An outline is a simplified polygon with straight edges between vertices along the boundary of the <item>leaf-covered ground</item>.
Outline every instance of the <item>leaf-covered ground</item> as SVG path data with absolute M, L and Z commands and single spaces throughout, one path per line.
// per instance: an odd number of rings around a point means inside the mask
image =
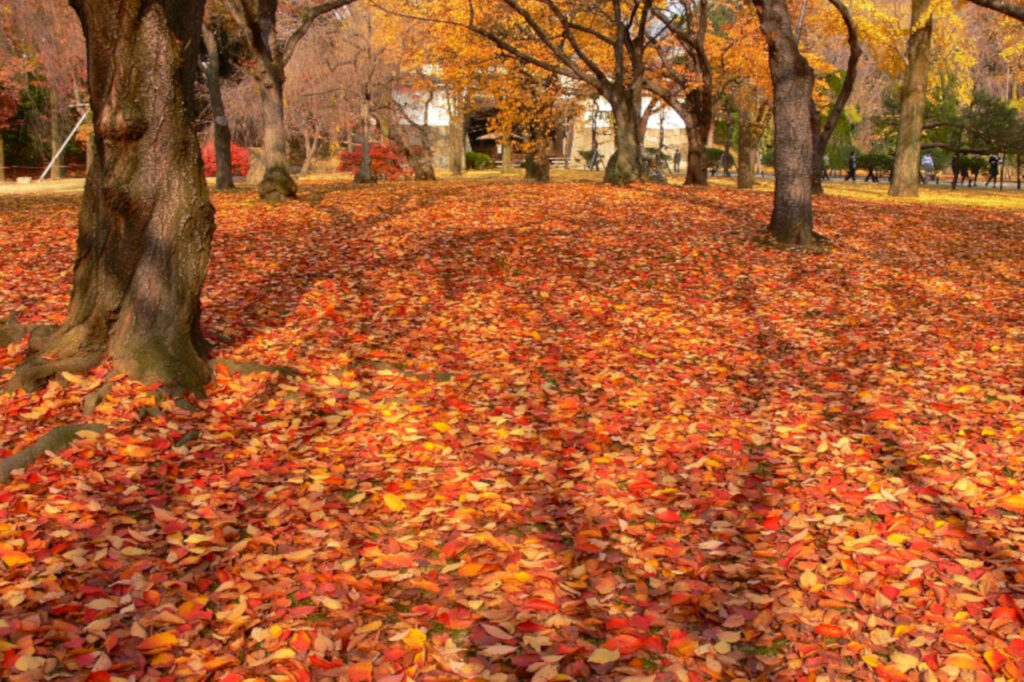
M 220 357 L 295 367 L 300 375 L 217 373 L 207 398 L 177 402 L 101 367 L 87 375 L 64 375 L 37 394 L 0 395 L 0 459 L 17 452 L 57 425 L 90 421 L 107 425 L 0 486 L 0 679 L 91 679 L 600 680 L 1024 679 L 1024 211 L 822 198 L 817 225 L 837 246 L 828 254 L 780 250 L 760 241 L 772 196 L 714 188 L 611 187 L 579 183 L 536 186 L 456 181 L 354 189 L 329 183 L 305 188 L 303 201 L 268 207 L 245 193 L 216 194 L 218 230 L 205 298 L 206 329 Z M 0 315 L 33 324 L 59 322 L 69 294 L 76 198 L 6 197 L 0 205 Z M 23 340 L 0 350 L 0 380 L 6 379 L 27 348 Z M 84 399 L 108 388 L 92 414 L 83 414 Z

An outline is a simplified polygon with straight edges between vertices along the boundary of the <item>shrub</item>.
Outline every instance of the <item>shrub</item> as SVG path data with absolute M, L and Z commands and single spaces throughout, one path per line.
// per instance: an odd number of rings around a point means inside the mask
M 712 147 L 708 147 L 706 150 L 706 159 L 709 167 L 717 167 L 722 157 L 724 150 L 720 148 Z M 731 153 L 729 153 L 726 159 L 726 169 L 733 167 L 735 163 L 735 159 Z
M 490 168 L 494 167 L 494 163 L 490 156 L 486 154 L 472 151 L 467 151 L 465 154 L 465 164 L 467 169 L 472 169 L 477 170 Z
M 250 165 L 249 154 L 247 149 L 231 142 L 230 151 L 232 175 L 239 176 L 243 176 L 247 175 Z M 202 147 L 201 152 L 204 169 L 204 174 L 208 177 L 214 177 L 216 174 L 216 155 L 214 143 L 210 142 Z
M 370 148 L 370 155 L 371 171 L 375 177 L 394 179 L 409 176 L 411 171 L 404 153 L 397 145 L 391 142 L 385 144 L 371 143 Z M 338 171 L 358 173 L 362 157 L 362 146 L 356 144 L 352 152 L 342 151 L 339 156 Z
M 873 170 L 885 172 L 889 172 L 893 170 L 894 161 L 892 157 L 886 154 L 875 153 L 860 155 L 857 159 L 858 168 L 866 170 Z

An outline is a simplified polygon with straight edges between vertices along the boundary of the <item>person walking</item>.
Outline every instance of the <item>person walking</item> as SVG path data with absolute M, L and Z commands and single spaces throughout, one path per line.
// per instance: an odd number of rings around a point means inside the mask
M 985 186 L 988 187 L 991 181 L 994 187 L 997 183 L 999 171 L 999 165 L 1001 161 L 998 155 L 992 153 L 988 160 L 989 177 L 986 181 Z
M 845 181 L 856 180 L 857 160 L 855 151 L 851 150 L 848 160 L 848 172 L 844 180 Z
M 921 161 L 924 183 L 926 183 L 930 180 L 935 178 L 935 167 L 933 158 L 930 153 L 926 152 L 922 157 Z
M 680 173 L 681 155 L 681 150 L 677 147 L 674 154 L 673 159 L 673 173 Z

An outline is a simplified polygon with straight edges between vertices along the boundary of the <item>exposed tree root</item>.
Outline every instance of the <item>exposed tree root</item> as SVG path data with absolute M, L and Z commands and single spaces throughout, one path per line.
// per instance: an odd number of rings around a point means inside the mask
M 51 430 L 31 445 L 23 449 L 11 456 L 0 461 L 0 483 L 9 482 L 11 475 L 14 470 L 26 468 L 42 455 L 47 452 L 59 452 L 65 448 L 78 437 L 78 433 L 85 431 L 91 431 L 97 433 L 104 433 L 105 427 L 100 424 L 72 424 L 57 427 Z
M 45 385 L 49 378 L 60 372 L 65 371 L 77 373 L 85 372 L 99 364 L 103 359 L 103 352 L 84 352 L 66 357 L 49 358 L 44 355 L 35 355 L 27 359 L 18 366 L 13 377 L 9 381 L 3 389 L 7 392 L 13 392 L 20 389 L 30 392 L 37 390 Z

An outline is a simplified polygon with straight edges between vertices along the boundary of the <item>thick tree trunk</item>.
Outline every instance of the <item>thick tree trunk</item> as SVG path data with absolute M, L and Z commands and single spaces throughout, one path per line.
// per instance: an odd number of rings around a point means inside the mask
M 638 102 L 627 96 L 621 95 L 610 99 L 615 126 L 614 134 L 615 152 L 608 162 L 605 169 L 604 181 L 613 184 L 626 184 L 643 179 L 642 146 L 640 133 L 641 125 L 641 115 Z
M 139 380 L 200 392 L 211 374 L 203 358 L 207 347 L 200 333 L 200 291 L 204 281 L 214 227 L 213 212 L 203 174 L 198 144 L 193 129 L 192 89 L 197 61 L 204 0 L 126 0 L 117 4 L 103 0 L 71 0 L 83 26 L 89 58 L 88 82 L 97 144 L 96 158 L 88 175 L 79 217 L 78 251 L 75 264 L 71 301 L 65 323 L 44 338 L 32 338 L 34 353 L 18 369 L 7 387 L 33 389 L 58 371 L 84 370 L 109 354 L 115 369 Z
M 923 14 L 929 10 L 929 0 L 913 0 L 911 22 L 915 28 L 908 40 L 908 64 L 901 93 L 900 119 L 891 185 L 888 192 L 890 196 L 917 196 L 921 135 L 925 110 L 928 67 L 932 26 L 932 16 L 923 21 Z
M 814 73 L 805 57 L 800 53 L 798 43 L 792 31 L 788 11 L 784 0 L 754 0 L 758 12 L 761 28 L 768 45 L 770 73 L 773 89 L 775 172 L 774 205 L 769 229 L 776 240 L 786 244 L 807 245 L 814 241 L 812 207 L 811 178 L 814 132 L 811 128 L 812 93 Z
M 220 88 L 220 71 L 219 50 L 215 34 L 204 25 L 202 29 L 202 36 L 207 55 L 205 66 L 205 76 L 210 98 L 214 124 L 214 133 L 213 137 L 216 159 L 216 188 L 221 189 L 234 189 L 231 161 L 231 137 Z
M 61 105 L 60 96 L 56 89 L 50 89 L 50 130 L 51 158 L 55 159 L 49 175 L 51 179 L 62 179 L 64 176 L 64 170 L 63 153 L 58 154 L 61 148 L 63 137 L 61 133 L 60 121 L 61 117 Z
M 550 182 L 550 143 L 546 137 L 536 143 L 535 150 L 527 155 L 525 166 L 525 173 L 526 179 L 537 182 Z
M 708 185 L 706 142 L 710 125 L 702 126 L 694 116 L 688 116 L 684 121 L 686 125 L 686 133 L 688 145 L 687 154 L 687 166 L 685 184 L 690 185 Z
M 258 185 L 258 192 L 263 199 L 276 200 L 297 196 L 297 186 L 289 171 L 287 153 L 287 130 L 285 125 L 283 91 L 284 76 L 283 71 L 277 75 L 264 70 L 257 79 L 260 95 L 263 118 L 263 159 L 266 169 L 264 177 Z
M 760 131 L 752 120 L 749 113 L 739 110 L 738 117 L 737 186 L 741 189 L 753 188 L 755 183 L 755 175 L 754 171 L 758 149 L 758 143 L 760 136 Z

